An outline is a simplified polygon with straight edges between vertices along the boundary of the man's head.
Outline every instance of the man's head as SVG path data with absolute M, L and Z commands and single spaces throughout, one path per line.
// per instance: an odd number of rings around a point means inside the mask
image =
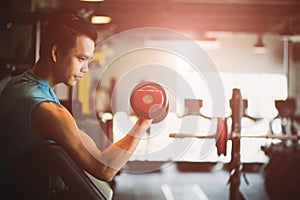
M 89 22 L 75 15 L 71 14 L 54 14 L 49 16 L 48 23 L 42 32 L 41 39 L 40 58 L 50 57 L 52 48 L 55 44 L 62 50 L 66 53 L 74 46 L 77 37 L 83 35 L 88 37 L 96 43 L 97 37 L 97 33 L 92 24 Z
M 40 60 L 44 60 L 42 67 L 46 67 L 51 74 L 49 74 L 51 78 L 50 82 L 53 86 L 59 83 L 64 83 L 69 86 L 74 86 L 79 79 L 83 77 L 83 74 L 88 71 L 88 63 L 93 55 L 97 33 L 91 23 L 74 15 L 68 14 L 61 15 L 57 15 L 53 18 L 49 20 L 48 24 L 42 33 L 41 44 Z

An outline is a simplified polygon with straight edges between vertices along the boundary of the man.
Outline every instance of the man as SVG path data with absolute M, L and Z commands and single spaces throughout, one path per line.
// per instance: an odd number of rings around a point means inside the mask
M 97 34 L 90 23 L 76 16 L 69 14 L 64 14 L 50 20 L 42 35 L 40 58 L 36 64 L 24 73 L 12 79 L 5 88 L 0 98 L 0 121 L 1 125 L 0 142 L 0 171 L 1 181 L 4 182 L 10 179 L 9 175 L 13 174 L 14 163 L 20 159 L 27 152 L 41 145 L 48 140 L 52 140 L 64 148 L 79 165 L 86 171 L 98 179 L 105 181 L 111 181 L 116 174 L 124 165 L 128 160 L 138 145 L 139 139 L 145 131 L 150 125 L 152 120 L 144 119 L 139 119 L 126 136 L 122 139 L 105 150 L 101 152 L 90 137 L 78 128 L 74 119 L 67 109 L 61 105 L 54 93 L 53 90 L 58 83 L 63 83 L 69 86 L 74 86 L 83 76 L 88 70 L 88 61 L 92 56 L 94 51 Z

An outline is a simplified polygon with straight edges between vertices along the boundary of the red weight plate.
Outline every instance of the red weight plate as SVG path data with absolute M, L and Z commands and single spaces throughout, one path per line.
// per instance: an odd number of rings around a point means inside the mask
M 155 82 L 147 81 L 139 84 L 135 87 L 131 93 L 130 102 L 132 108 L 136 114 L 137 116 L 146 118 L 153 119 L 152 123 L 156 123 L 159 122 L 164 119 L 167 115 L 169 108 L 169 104 L 166 93 L 163 87 Z
M 134 106 L 137 111 L 147 113 L 151 112 L 154 112 L 158 110 L 162 107 L 164 101 L 165 101 L 163 92 L 154 86 L 152 85 L 146 85 L 144 86 L 143 86 L 134 91 L 132 98 L 132 103 Z

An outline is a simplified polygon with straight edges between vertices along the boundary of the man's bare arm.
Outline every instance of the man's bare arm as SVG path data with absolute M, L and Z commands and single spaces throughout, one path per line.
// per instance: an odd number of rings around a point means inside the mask
M 44 102 L 35 107 L 31 115 L 31 125 L 34 132 L 45 139 L 51 139 L 55 141 L 68 151 L 80 166 L 88 172 L 99 179 L 106 181 L 110 181 L 115 175 L 124 165 L 128 160 L 136 148 L 141 136 L 151 124 L 151 120 L 143 120 L 139 119 L 126 136 L 102 152 L 97 148 L 94 142 L 87 134 L 80 130 L 78 128 L 74 119 L 67 109 L 52 102 Z

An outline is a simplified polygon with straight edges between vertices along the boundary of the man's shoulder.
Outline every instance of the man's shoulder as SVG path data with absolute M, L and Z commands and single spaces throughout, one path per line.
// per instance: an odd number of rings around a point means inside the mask
M 38 92 L 38 90 L 36 90 L 39 86 L 38 82 L 37 82 L 33 79 L 29 78 L 26 74 L 26 72 L 23 73 L 18 75 L 17 75 L 11 78 L 11 79 L 7 84 L 4 91 L 4 95 L 6 93 L 11 94 L 15 93 L 15 95 L 23 95 L 28 94 L 33 91 L 36 92 Z
M 11 80 L 9 88 L 7 88 L 9 94 L 10 93 L 16 93 L 14 94 L 24 99 L 26 99 L 31 100 L 38 103 L 40 102 L 47 101 L 51 101 L 55 102 L 59 105 L 59 101 L 56 96 L 51 87 L 47 81 L 34 76 L 34 75 L 27 71 L 15 77 Z
M 62 121 L 66 122 L 70 120 L 74 121 L 73 120 L 73 118 L 69 111 L 63 106 L 54 102 L 48 101 L 44 102 L 42 102 L 37 105 L 34 109 L 33 112 L 38 119 L 42 119 L 52 121 Z
M 60 112 L 58 113 L 63 113 L 68 112 L 68 110 L 60 104 L 54 103 L 56 102 L 48 101 L 43 101 L 45 102 L 41 102 L 35 107 L 35 111 L 36 110 L 39 112 L 55 113 Z

